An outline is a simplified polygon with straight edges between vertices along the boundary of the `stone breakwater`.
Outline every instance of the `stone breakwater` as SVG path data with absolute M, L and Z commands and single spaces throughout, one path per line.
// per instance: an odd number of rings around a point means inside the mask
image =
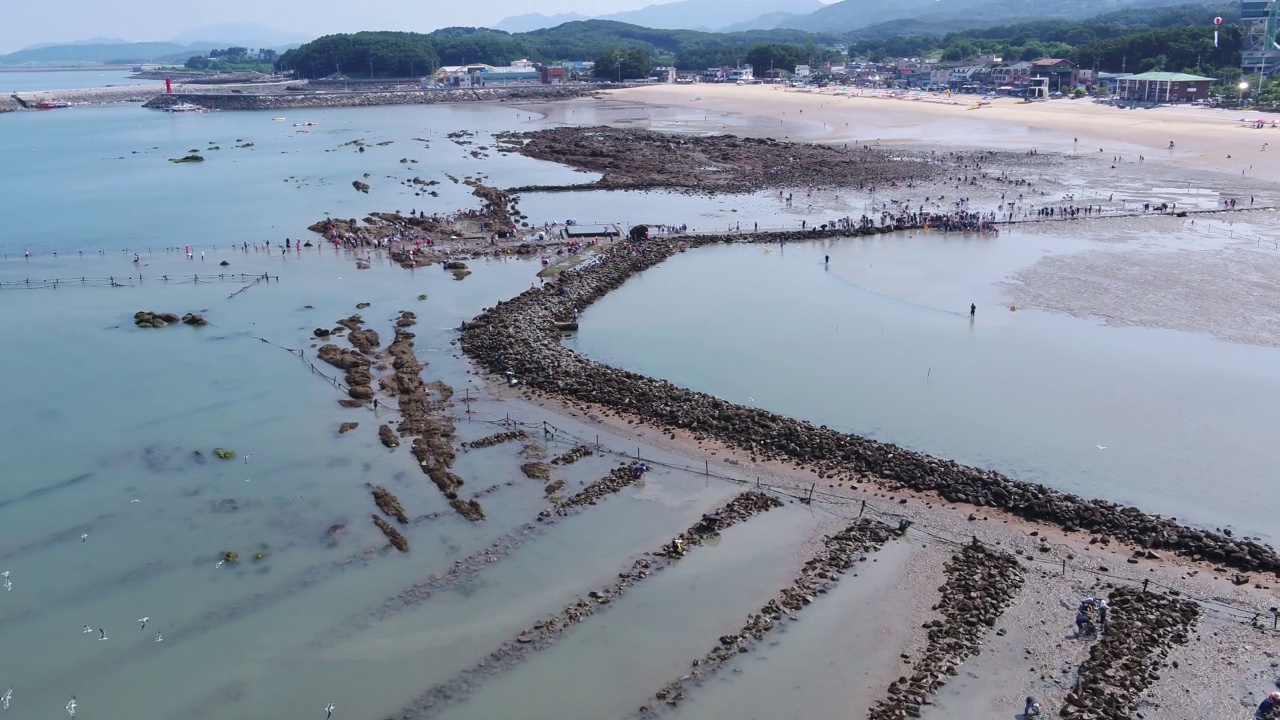
M 888 488 L 930 492 L 950 502 L 997 508 L 1030 521 L 1052 523 L 1069 532 L 1082 531 L 1146 549 L 1169 551 L 1197 561 L 1211 562 L 1249 572 L 1280 573 L 1280 558 L 1274 549 L 1254 541 L 1232 538 L 1103 500 L 1085 498 L 1009 477 L 754 408 L 736 405 L 716 397 L 587 359 L 562 345 L 555 322 L 579 312 L 633 276 L 689 249 L 715 242 L 775 242 L 833 236 L 830 232 L 663 238 L 618 246 L 601 254 L 599 262 L 561 273 L 554 282 L 528 290 L 481 313 L 462 331 L 461 348 L 483 369 L 496 374 L 512 371 L 524 387 L 569 402 L 606 407 L 669 430 L 679 429 L 750 453 L 754 459 L 786 460 L 826 478 L 871 476 Z M 839 235 L 862 234 L 862 228 Z
M 146 102 L 142 107 L 164 109 L 183 102 L 196 104 L 206 108 L 222 110 L 281 110 L 338 107 L 450 103 L 466 102 L 531 101 L 563 100 L 586 96 L 611 87 L 596 85 L 587 86 L 561 85 L 557 86 L 529 86 L 506 88 L 453 89 L 408 91 L 357 91 L 349 92 L 329 91 L 277 92 L 261 93 L 187 92 L 156 95 Z
M 576 508 L 588 505 L 594 505 L 600 500 L 610 495 L 614 494 L 638 481 L 641 476 L 624 463 L 599 480 L 592 483 L 557 505 L 554 509 L 544 510 L 538 517 L 539 521 L 545 520 L 553 515 L 566 516 Z
M 464 448 L 479 449 L 485 448 L 513 441 L 526 439 L 529 435 L 521 430 L 506 431 L 493 434 L 474 441 L 461 443 Z
M 880 522 L 861 518 L 841 532 L 825 539 L 823 549 L 806 563 L 792 584 L 782 590 L 777 598 L 772 599 L 737 632 L 719 637 L 718 645 L 703 657 L 692 662 L 693 672 L 680 680 L 670 683 L 654 696 L 658 703 L 653 707 L 641 707 L 637 716 L 644 718 L 655 717 L 663 706 L 675 707 L 684 699 L 687 684 L 701 686 L 714 674 L 739 654 L 748 652 L 772 632 L 814 600 L 814 596 L 827 593 L 847 570 L 867 558 L 866 553 L 876 551 L 890 539 L 901 534 Z
M 593 453 L 593 448 L 587 445 L 578 445 L 550 461 L 550 465 L 567 465 L 572 464 L 583 458 L 587 457 Z
M 955 674 L 964 660 L 979 653 L 984 637 L 1024 584 L 1022 569 L 1012 555 L 974 543 L 957 553 L 946 566 L 946 583 L 940 587 L 941 599 L 934 609 L 941 611 L 942 619 L 927 621 L 928 643 L 920 659 L 912 666 L 913 674 L 909 677 L 904 676 L 890 684 L 887 698 L 879 702 L 869 713 L 870 720 L 899 720 L 909 717 L 920 717 L 921 707 Z
M 1109 597 L 1108 622 L 1101 639 L 1090 650 L 1090 656 L 1079 669 L 1077 690 L 1066 697 L 1059 716 L 1087 720 L 1126 720 L 1140 716 L 1138 702 L 1139 695 L 1159 679 L 1159 669 L 1173 644 L 1186 644 L 1199 616 L 1199 608 L 1194 602 L 1143 591 L 1136 588 L 1122 587 L 1114 590 Z
M 452 679 L 431 688 L 402 710 L 398 717 L 430 717 L 446 710 L 451 706 L 466 699 L 488 680 L 518 665 L 534 653 L 551 647 L 572 628 L 605 608 L 629 589 L 674 563 L 678 555 L 668 545 L 634 561 L 629 569 L 620 573 L 617 580 L 603 589 L 591 591 L 563 609 L 517 634 L 474 666 L 464 670 Z M 756 491 L 748 491 L 739 495 L 680 535 L 685 554 L 724 530 L 783 504 L 775 497 Z

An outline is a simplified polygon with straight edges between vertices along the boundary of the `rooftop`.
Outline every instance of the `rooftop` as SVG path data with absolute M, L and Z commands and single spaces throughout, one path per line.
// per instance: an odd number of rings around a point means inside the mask
M 1125 77 L 1126 80 L 1173 82 L 1211 81 L 1214 79 L 1190 74 L 1171 72 L 1148 72 Z

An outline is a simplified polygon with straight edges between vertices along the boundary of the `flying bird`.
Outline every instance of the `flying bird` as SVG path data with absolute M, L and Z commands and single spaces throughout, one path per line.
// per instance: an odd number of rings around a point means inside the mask
M 160 632 L 156 632 L 156 637 L 154 642 L 159 643 L 163 641 L 163 640 L 162 636 Z
M 65 707 L 70 717 L 74 718 L 76 710 L 76 701 L 75 696 L 72 696 L 70 700 Z
M 9 711 L 10 702 L 14 691 L 10 688 L 3 696 L 0 696 L 0 703 L 5 711 Z
M 215 569 L 219 568 L 224 564 L 225 560 L 220 560 L 215 564 Z
M 106 635 L 104 629 L 100 628 L 99 629 L 100 637 L 97 639 L 100 641 L 108 640 L 109 639 Z
M 148 616 L 137 619 L 141 624 L 140 629 L 145 629 L 146 623 L 150 620 L 149 616 Z
M 82 634 L 87 634 L 92 632 L 92 628 L 88 625 L 84 625 L 83 628 Z
M 1097 449 L 1102 450 L 1104 450 L 1108 448 L 1106 446 L 1096 445 Z
M 80 538 L 82 542 L 82 543 L 86 541 L 87 541 L 88 535 L 87 533 L 81 535 Z
M 336 708 L 335 704 L 331 702 L 325 707 L 326 713 L 326 720 L 330 720 L 334 711 Z

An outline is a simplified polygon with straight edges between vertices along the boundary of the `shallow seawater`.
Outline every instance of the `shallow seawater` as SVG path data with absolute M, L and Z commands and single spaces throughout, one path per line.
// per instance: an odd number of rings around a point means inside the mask
M 584 313 L 571 347 L 600 360 L 723 397 L 1071 491 L 1125 503 L 1203 526 L 1229 526 L 1266 537 L 1275 535 L 1253 510 L 1280 458 L 1266 421 L 1280 397 L 1280 380 L 1273 371 L 1280 349 L 1217 341 L 1204 335 L 1136 327 L 1115 327 L 1038 310 L 1010 310 L 1001 283 L 1045 254 L 1077 252 L 1106 245 L 1085 235 L 1049 228 L 1034 233 L 1005 233 L 997 237 L 932 233 L 904 233 L 863 240 L 817 241 L 776 246 L 713 246 L 686 253 L 633 279 Z M 1146 238 L 1168 252 L 1204 237 Z M 969 303 L 978 305 L 977 317 L 969 318 Z
M 669 455 L 600 433 L 576 418 L 556 418 L 543 436 L 536 407 L 486 396 L 454 344 L 459 322 L 529 286 L 538 265 L 516 260 L 470 260 L 474 274 L 460 282 L 436 268 L 406 271 L 375 255 L 371 270 L 356 271 L 349 255 L 324 246 L 281 252 L 279 243 L 324 216 L 359 217 L 376 210 L 446 212 L 474 205 L 467 176 L 502 186 L 580 182 L 591 177 L 551 164 L 493 153 L 490 132 L 570 121 L 599 122 L 637 111 L 626 106 L 550 113 L 509 105 L 318 110 L 276 121 L 271 113 L 164 114 L 127 107 L 0 116 L 0 193 L 23 218 L 0 235 L 0 306 L 8 317 L 0 394 L 0 570 L 9 572 L 13 590 L 0 592 L 0 689 L 14 688 L 13 713 L 57 712 L 73 694 L 84 717 L 217 718 L 316 713 L 332 700 L 343 717 L 390 717 L 536 620 L 602 584 L 741 490 Z M 1272 454 L 1263 435 L 1272 399 L 1271 351 L 1169 332 L 1110 328 L 1046 313 L 1002 310 L 999 282 L 1044 254 L 1093 247 L 1067 235 L 1010 234 L 999 239 L 927 236 L 766 248 L 714 248 L 688 253 L 636 279 L 586 313 L 576 349 L 706 390 L 1062 486 L 1181 515 L 1194 522 L 1243 524 Z M 626 715 L 788 582 L 814 518 L 794 505 L 751 520 L 635 590 L 531 662 L 493 680 L 451 716 Z M 417 312 L 416 350 L 428 377 L 454 387 L 458 439 L 471 441 L 525 421 L 551 457 L 592 441 L 661 463 L 644 482 L 541 530 L 473 576 L 424 598 L 413 587 L 521 531 L 548 504 L 541 485 L 521 475 L 519 442 L 460 453 L 456 469 L 488 513 L 484 524 L 459 519 L 403 446 L 391 451 L 378 443 L 377 427 L 397 420 L 394 409 L 343 410 L 331 368 L 316 360 L 312 330 L 357 312 L 389 343 L 400 310 Z M 521 204 L 531 221 L 682 223 L 701 229 L 791 227 L 828 214 L 859 214 L 866 198 L 830 192 L 791 209 L 768 192 L 741 198 L 595 192 L 528 195 Z M 408 510 L 409 554 L 390 551 L 372 522 L 371 483 L 391 488 Z M 138 330 L 131 321 L 136 311 L 203 312 L 211 326 Z M 573 492 L 625 459 L 604 453 L 553 471 Z M 814 628 L 833 627 L 861 591 L 842 585 L 825 614 L 815 605 Z M 793 695 L 762 693 L 755 708 L 763 718 L 794 710 Z M 784 658 L 823 638 L 801 626 L 778 649 Z M 680 132 L 680 110 L 664 109 L 634 120 Z M 412 177 L 438 181 L 436 199 L 405 185 Z M 746 708 L 709 690 L 703 708 Z M 1192 501 L 1197 474 L 1220 491 Z M 194 149 L 207 158 L 201 165 L 167 162 Z M 444 136 L 462 128 L 477 132 L 462 146 Z M 982 307 L 972 325 L 963 311 L 972 300 Z M 216 566 L 226 551 L 239 552 L 238 563 Z M 330 543 L 325 530 L 337 522 L 347 527 Z M 373 186 L 368 196 L 350 187 L 359 178 Z

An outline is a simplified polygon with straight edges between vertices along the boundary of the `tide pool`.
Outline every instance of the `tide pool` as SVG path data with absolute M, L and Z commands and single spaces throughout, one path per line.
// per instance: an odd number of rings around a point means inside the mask
M 915 233 L 861 240 L 821 241 L 774 246 L 713 246 L 686 253 L 634 278 L 582 314 L 582 327 L 569 346 L 599 360 L 722 397 L 1077 493 L 1133 505 L 1189 523 L 1270 537 L 1275 533 L 1254 508 L 1267 491 L 1280 451 L 1269 439 L 1269 418 L 1280 396 L 1276 348 L 1228 343 L 1197 334 L 1133 327 L 1118 327 L 1033 309 L 1010 311 L 1001 284 L 1012 272 L 1048 252 L 1072 252 L 1098 245 L 1083 237 L 1047 230 L 988 237 Z M 1173 236 L 1159 243 L 1167 253 L 1187 241 Z M 977 317 L 969 318 L 969 303 L 978 304 Z

